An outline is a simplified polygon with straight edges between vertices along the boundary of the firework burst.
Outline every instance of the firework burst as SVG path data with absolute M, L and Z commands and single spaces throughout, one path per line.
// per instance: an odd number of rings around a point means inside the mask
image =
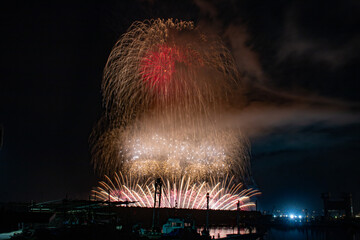
M 210 209 L 219 210 L 236 210 L 239 202 L 240 208 L 244 210 L 252 209 L 255 205 L 250 198 L 260 194 L 258 190 L 250 188 L 244 189 L 242 183 L 234 184 L 234 177 L 227 176 L 221 180 L 217 178 L 212 177 L 207 181 L 200 182 L 192 180 L 191 176 L 186 175 L 181 178 L 172 180 L 166 179 L 162 179 L 163 185 L 161 192 L 161 207 L 166 208 L 201 209 L 206 209 L 206 196 L 208 192 L 210 197 L 209 205 Z M 142 184 L 143 179 L 129 175 L 123 175 L 120 173 L 114 175 L 113 181 L 106 175 L 106 181 L 101 181 L 98 188 L 93 191 L 93 196 L 99 200 L 105 201 L 118 202 L 128 201 L 133 203 L 134 206 L 143 207 L 154 207 L 154 195 L 155 187 L 154 182 L 148 179 Z
M 122 122 L 127 123 L 141 117 L 149 111 L 158 118 L 163 118 L 164 115 L 188 122 L 189 118 L 184 112 L 192 114 L 198 113 L 207 115 L 213 108 L 220 107 L 236 81 L 238 73 L 230 54 L 218 38 L 207 36 L 194 27 L 193 22 L 176 21 L 168 20 L 158 20 L 135 22 L 115 45 L 111 52 L 104 70 L 104 78 L 102 86 L 105 107 L 107 114 L 117 118 L 121 117 Z
M 190 22 L 157 19 L 143 22 L 135 22 L 115 45 L 111 52 L 105 67 L 102 87 L 105 115 L 94 130 L 92 136 L 92 155 L 95 168 L 103 173 L 108 173 L 119 170 L 134 176 L 148 177 L 179 178 L 184 175 L 200 181 L 210 175 L 224 178 L 228 173 L 243 179 L 248 176 L 249 164 L 248 143 L 239 130 L 221 125 L 223 113 L 230 107 L 229 97 L 239 85 L 239 76 L 233 60 L 228 50 L 217 37 L 203 33 Z

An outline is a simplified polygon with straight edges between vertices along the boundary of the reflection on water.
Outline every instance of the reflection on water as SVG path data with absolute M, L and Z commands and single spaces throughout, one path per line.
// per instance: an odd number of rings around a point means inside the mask
M 264 240 L 290 240 L 288 239 L 295 240 L 360 240 L 360 236 L 359 232 L 356 232 L 346 228 L 337 227 L 329 228 L 305 228 L 283 229 L 278 229 L 270 228 L 264 236 Z
M 338 227 L 334 227 L 332 228 L 285 228 L 281 229 L 277 228 L 271 228 L 267 229 L 263 237 L 257 239 L 268 240 L 360 240 L 360 233 L 358 230 L 357 232 L 350 229 Z M 237 234 L 237 228 L 223 227 L 211 227 L 210 230 L 210 237 L 216 239 L 225 237 L 229 234 Z M 240 234 L 248 234 L 250 233 L 249 229 L 244 228 L 240 228 Z M 198 233 L 199 233 L 205 228 L 198 228 Z M 256 233 L 256 230 L 253 230 L 252 233 Z
M 232 228 L 226 227 L 212 227 L 209 229 L 209 233 L 212 239 L 213 238 L 217 239 L 219 238 L 223 238 L 227 236 L 227 234 L 238 234 L 238 230 L 237 227 Z M 239 230 L 239 234 L 248 234 L 250 233 L 249 229 L 245 228 L 240 228 Z M 198 233 L 202 233 L 200 232 L 203 231 L 204 228 L 198 228 Z M 256 233 L 256 229 L 254 229 L 253 228 L 252 233 Z

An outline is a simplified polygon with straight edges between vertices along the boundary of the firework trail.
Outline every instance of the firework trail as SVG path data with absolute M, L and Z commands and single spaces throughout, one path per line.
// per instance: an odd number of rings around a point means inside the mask
M 207 182 L 194 182 L 190 176 L 185 175 L 182 178 L 171 181 L 168 179 L 162 179 L 163 185 L 161 196 L 161 207 L 166 208 L 201 209 L 206 209 L 206 194 L 209 193 L 210 197 L 209 205 L 210 209 L 219 210 L 236 210 L 238 202 L 240 203 L 240 208 L 244 210 L 252 209 L 255 205 L 249 198 L 261 194 L 257 189 L 244 189 L 242 184 L 235 184 L 234 178 L 227 175 L 224 179 L 212 178 Z M 150 207 L 154 206 L 154 197 L 155 185 L 151 178 L 141 185 L 142 179 L 128 175 L 122 175 L 120 171 L 119 175 L 115 173 L 113 181 L 106 175 L 106 181 L 101 181 L 98 188 L 93 191 L 93 196 L 98 200 L 116 202 L 130 201 L 134 206 L 143 207 Z
M 116 44 L 111 52 L 104 70 L 104 80 L 102 86 L 106 113 L 126 124 L 149 112 L 157 119 L 166 116 L 173 122 L 183 123 L 189 121 L 189 115 L 200 117 L 209 114 L 211 110 L 224 105 L 220 104 L 226 100 L 226 95 L 231 89 L 236 81 L 238 74 L 229 52 L 217 38 L 206 36 L 193 26 L 193 22 L 153 20 L 142 22 L 135 22 Z
M 180 179 L 184 174 L 197 181 L 208 180 L 210 176 L 223 178 L 231 174 L 242 180 L 249 176 L 249 144 L 238 129 L 221 125 L 221 117 L 229 108 L 231 95 L 235 93 L 234 89 L 238 88 L 239 76 L 233 60 L 228 50 L 216 36 L 204 34 L 190 22 L 157 19 L 143 22 L 135 22 L 113 47 L 105 67 L 102 89 L 105 114 L 92 134 L 91 139 L 93 162 L 96 169 L 103 173 L 110 173 L 119 170 L 137 177 L 161 177 L 165 179 Z

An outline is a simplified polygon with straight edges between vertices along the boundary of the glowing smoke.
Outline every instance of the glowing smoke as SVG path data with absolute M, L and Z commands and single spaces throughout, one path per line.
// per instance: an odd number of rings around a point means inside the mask
M 239 81 L 238 73 L 233 60 L 227 49 L 217 37 L 204 34 L 190 22 L 165 20 L 153 20 L 142 22 L 135 22 L 115 45 L 111 52 L 105 67 L 102 86 L 105 114 L 92 135 L 92 153 L 95 168 L 101 172 L 108 173 L 120 170 L 126 174 L 131 174 L 143 177 L 181 178 L 184 174 L 200 181 L 212 177 L 224 177 L 231 174 L 240 179 L 248 176 L 249 170 L 248 142 L 237 128 L 221 126 L 222 116 L 231 107 L 231 95 L 236 93 Z

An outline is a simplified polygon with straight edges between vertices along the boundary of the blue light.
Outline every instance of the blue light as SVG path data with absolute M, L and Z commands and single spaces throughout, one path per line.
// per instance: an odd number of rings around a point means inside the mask
M 290 218 L 293 219 L 294 217 L 294 215 L 292 214 L 290 214 Z
M 302 219 L 302 216 L 301 215 L 297 216 L 300 218 L 298 219 Z

